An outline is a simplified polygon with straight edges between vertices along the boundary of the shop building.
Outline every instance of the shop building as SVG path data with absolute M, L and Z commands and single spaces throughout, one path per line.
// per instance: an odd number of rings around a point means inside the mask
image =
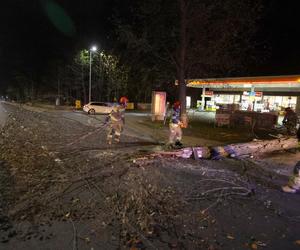
M 202 110 L 215 110 L 222 106 L 230 104 L 235 104 L 239 110 L 262 112 L 282 111 L 284 108 L 289 107 L 293 108 L 300 115 L 300 75 L 290 75 L 288 76 L 271 76 L 249 77 L 206 79 L 191 79 L 187 81 L 187 85 L 188 89 L 187 94 L 187 106 L 188 106 Z

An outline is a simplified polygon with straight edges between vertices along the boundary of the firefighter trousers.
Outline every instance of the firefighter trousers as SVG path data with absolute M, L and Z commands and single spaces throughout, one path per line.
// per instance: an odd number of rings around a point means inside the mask
M 113 139 L 114 139 L 114 141 L 118 143 L 119 141 L 120 143 L 120 138 L 123 127 L 123 126 L 122 122 L 118 122 L 116 123 L 112 123 L 109 128 L 107 136 L 107 140 L 109 144 L 111 144 Z
M 169 142 L 170 144 L 174 144 L 177 141 L 181 141 L 182 137 L 182 130 L 179 124 L 170 123 L 169 126 Z

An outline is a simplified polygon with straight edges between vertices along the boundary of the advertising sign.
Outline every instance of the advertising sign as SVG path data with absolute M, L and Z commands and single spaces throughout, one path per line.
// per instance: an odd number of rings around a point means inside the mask
M 213 94 L 213 91 L 205 91 L 205 96 L 213 96 L 214 92 Z
M 164 120 L 164 119 L 166 112 L 166 92 L 154 91 L 152 93 L 152 107 L 151 111 L 152 115 L 152 120 Z
M 255 96 L 258 97 L 262 97 L 263 93 L 264 92 L 255 92 Z

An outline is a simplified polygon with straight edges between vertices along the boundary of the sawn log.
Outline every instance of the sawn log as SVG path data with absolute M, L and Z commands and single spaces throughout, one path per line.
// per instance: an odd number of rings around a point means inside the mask
M 272 152 L 283 150 L 291 149 L 300 147 L 297 138 L 279 138 L 272 140 L 258 140 L 250 142 L 244 143 L 232 144 L 228 145 L 209 148 L 210 147 L 189 147 L 177 150 L 171 151 L 162 151 L 154 153 L 153 155 L 161 155 L 172 156 L 182 158 L 194 158 L 195 160 L 202 159 L 217 159 L 223 157 L 239 157 L 253 155 L 259 155 Z
M 297 138 L 277 138 L 279 139 L 269 140 L 260 140 L 244 143 L 232 144 L 220 147 L 216 147 L 212 148 L 212 155 L 215 156 L 219 155 L 225 157 L 229 156 L 234 157 L 236 157 L 246 155 L 257 155 L 283 150 L 295 148 L 298 148 L 299 146 Z

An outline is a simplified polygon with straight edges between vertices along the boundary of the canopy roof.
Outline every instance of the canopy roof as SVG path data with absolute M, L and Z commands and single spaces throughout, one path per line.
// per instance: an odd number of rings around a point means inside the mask
M 300 92 L 300 75 L 288 75 L 284 76 L 269 76 L 247 77 L 221 78 L 197 79 L 191 79 L 187 81 L 187 87 L 201 88 L 205 87 L 213 90 L 224 91 L 228 90 L 229 91 L 241 91 L 250 90 L 253 86 L 256 91 L 273 91 L 296 92 Z

